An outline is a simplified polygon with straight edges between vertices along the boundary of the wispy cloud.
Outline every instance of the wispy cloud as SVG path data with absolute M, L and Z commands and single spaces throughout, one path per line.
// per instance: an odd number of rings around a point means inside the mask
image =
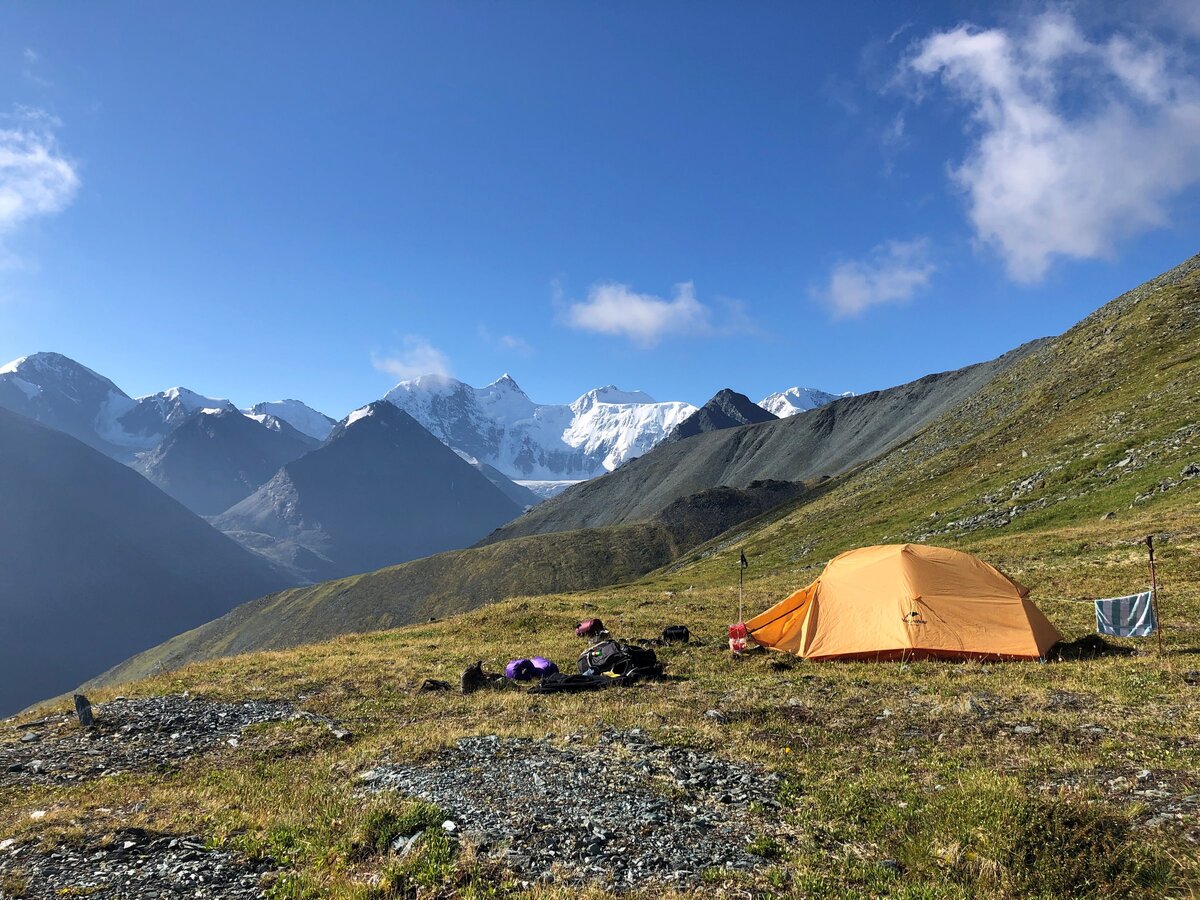
M 838 317 L 850 317 L 860 315 L 872 306 L 909 300 L 918 290 L 927 286 L 936 269 L 929 257 L 929 242 L 924 237 L 910 241 L 891 241 L 875 247 L 866 259 L 839 262 L 832 270 L 827 285 L 815 292 L 818 298 L 826 302 Z
M 39 110 L 20 107 L 12 114 L 0 118 L 0 233 L 12 233 L 32 219 L 59 213 L 72 203 L 80 184 L 80 179 L 74 164 L 64 156 L 58 146 L 55 132 L 60 126 L 58 120 Z
M 447 376 L 451 374 L 449 359 L 443 352 L 434 346 L 423 336 L 410 334 L 403 337 L 401 350 L 387 355 L 372 354 L 372 363 L 375 369 L 403 380 L 410 379 L 429 374 Z
M 676 285 L 670 299 L 634 291 L 630 286 L 614 282 L 606 282 L 592 286 L 585 300 L 569 303 L 565 315 L 565 322 L 573 328 L 597 333 L 626 337 L 639 347 L 648 348 L 655 346 L 666 336 L 710 333 L 713 329 L 711 310 L 696 298 L 693 284 L 689 282 Z
M 952 166 L 952 178 L 967 196 L 969 216 L 978 239 L 1000 252 L 1011 278 L 1025 283 L 1040 280 L 1056 258 L 1109 257 L 1120 239 L 1167 224 L 1169 200 L 1200 180 L 1200 81 L 1185 70 L 1187 54 L 1141 35 L 1114 34 L 1100 41 L 1085 36 L 1070 13 L 1055 10 L 1032 18 L 1021 29 L 979 29 L 966 25 L 932 34 L 916 44 L 905 69 L 924 79 L 936 79 L 969 110 L 971 142 L 965 157 Z
M 478 333 L 481 340 L 495 349 L 516 354 L 525 357 L 532 355 L 533 347 L 522 337 L 510 334 L 495 335 L 485 324 L 481 323 L 478 326 Z
M 52 87 L 53 83 L 38 71 L 41 60 L 40 54 L 31 48 L 26 47 L 22 53 L 22 60 L 21 77 L 40 88 L 47 88 Z

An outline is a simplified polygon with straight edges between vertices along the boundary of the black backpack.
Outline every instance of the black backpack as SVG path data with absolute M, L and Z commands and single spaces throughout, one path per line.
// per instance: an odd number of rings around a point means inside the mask
M 609 673 L 619 676 L 657 676 L 662 674 L 662 667 L 658 662 L 655 652 L 647 648 L 637 647 L 611 640 L 607 640 L 594 645 L 579 656 L 578 667 L 582 675 L 601 675 Z

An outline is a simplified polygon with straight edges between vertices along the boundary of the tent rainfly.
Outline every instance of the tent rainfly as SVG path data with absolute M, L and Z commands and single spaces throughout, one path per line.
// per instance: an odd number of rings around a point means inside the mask
M 830 562 L 817 580 L 745 623 L 750 636 L 761 646 L 815 660 L 846 659 L 880 660 L 926 658 L 973 659 L 1039 659 L 1061 638 L 1055 628 L 1028 598 L 1029 589 L 968 553 L 925 545 L 905 544 L 868 547 L 843 553 Z

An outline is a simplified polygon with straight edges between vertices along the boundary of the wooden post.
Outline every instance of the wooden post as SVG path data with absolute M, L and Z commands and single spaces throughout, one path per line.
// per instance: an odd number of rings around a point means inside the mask
M 1160 655 L 1164 652 L 1162 632 L 1163 627 L 1158 604 L 1158 588 L 1156 572 L 1156 565 L 1154 553 L 1153 536 L 1149 534 L 1145 540 L 1149 553 L 1149 563 L 1152 585 L 1151 602 L 1155 620 L 1158 650 Z

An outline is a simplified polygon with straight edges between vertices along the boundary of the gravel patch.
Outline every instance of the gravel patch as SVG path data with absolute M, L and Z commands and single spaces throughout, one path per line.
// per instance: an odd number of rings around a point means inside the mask
M 181 760 L 238 739 L 242 729 L 255 724 L 306 716 L 289 703 L 261 701 L 219 703 L 185 695 L 117 700 L 96 707 L 95 726 L 83 728 L 74 715 L 58 715 L 30 723 L 20 723 L 0 730 L 0 787 L 15 784 L 65 784 L 131 771 L 163 770 Z
M 27 844 L 0 849 L 0 898 L 56 898 L 66 896 L 81 896 L 127 900 L 157 900 L 161 898 L 227 898 L 231 900 L 265 897 L 265 888 L 273 879 L 273 867 L 263 863 L 252 863 L 224 851 L 207 849 L 198 839 L 151 835 L 139 829 L 128 829 L 117 833 L 111 841 L 61 845 L 49 851 Z
M 659 745 L 638 730 L 604 733 L 596 744 L 584 744 L 578 736 L 555 740 L 501 739 L 495 736 L 465 738 L 426 765 L 381 765 L 359 776 L 369 792 L 393 791 L 436 804 L 450 819 L 445 828 L 527 880 L 546 883 L 597 884 L 616 889 L 659 883 L 685 886 L 699 882 L 705 869 L 749 870 L 763 863 L 746 848 L 754 838 L 777 831 L 777 776 L 692 749 Z

